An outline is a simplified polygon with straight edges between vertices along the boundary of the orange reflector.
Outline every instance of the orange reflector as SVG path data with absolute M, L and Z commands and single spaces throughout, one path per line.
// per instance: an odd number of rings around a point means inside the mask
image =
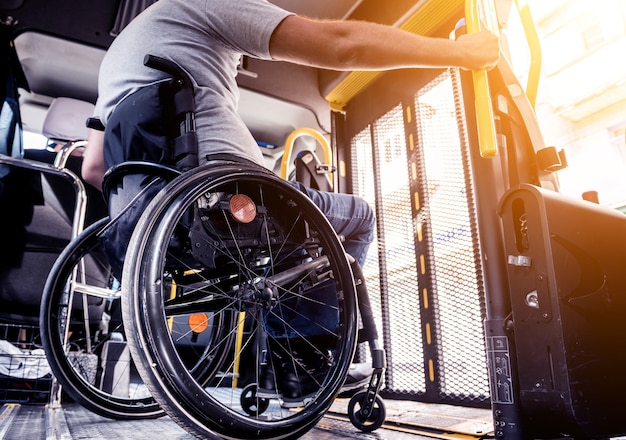
M 189 316 L 188 320 L 188 324 L 192 332 L 197 333 L 202 333 L 208 328 L 209 322 L 208 316 L 204 313 L 197 313 Z
M 241 223 L 250 223 L 255 219 L 256 215 L 256 206 L 254 202 L 247 196 L 243 194 L 234 194 L 230 200 L 229 205 L 230 212 L 235 220 Z

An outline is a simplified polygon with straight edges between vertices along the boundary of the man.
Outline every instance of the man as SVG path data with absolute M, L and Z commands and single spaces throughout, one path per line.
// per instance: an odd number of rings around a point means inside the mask
M 456 66 L 467 69 L 492 68 L 500 57 L 498 39 L 488 31 L 462 36 L 457 40 L 423 37 L 387 26 L 366 22 L 313 20 L 290 13 L 263 0 L 239 0 L 235 4 L 225 0 L 160 0 L 137 17 L 114 41 L 102 63 L 99 79 L 99 96 L 95 113 L 106 126 L 120 102 L 140 89 L 164 79 L 165 74 L 143 65 L 144 55 L 150 54 L 173 60 L 187 71 L 196 83 L 196 118 L 200 161 L 208 154 L 227 153 L 263 164 L 262 156 L 254 140 L 237 113 L 237 67 L 242 54 L 253 57 L 291 62 L 315 67 L 338 70 L 379 70 L 403 68 Z M 373 216 L 368 207 L 350 196 L 307 191 L 313 200 L 326 214 L 338 233 L 346 237 L 346 250 L 362 263 L 372 237 Z M 104 171 L 121 159 L 105 161 L 103 150 L 119 148 L 112 134 L 107 134 L 108 143 L 103 141 L 103 134 L 93 131 L 84 158 L 82 173 L 86 181 L 100 189 Z
M 99 79 L 99 95 L 95 113 L 106 127 L 105 133 L 92 132 L 84 157 L 82 174 L 86 181 L 99 188 L 105 170 L 121 161 L 143 159 L 125 151 L 129 143 L 124 133 L 137 131 L 137 125 L 130 120 L 138 115 L 134 104 L 138 95 L 167 77 L 165 73 L 143 66 L 144 55 L 150 54 L 174 61 L 190 75 L 194 82 L 196 105 L 196 123 L 201 165 L 209 154 L 226 154 L 263 164 L 262 156 L 256 142 L 237 113 L 238 88 L 235 78 L 241 55 L 263 59 L 285 61 L 320 68 L 339 70 L 382 70 L 402 68 L 433 67 L 492 68 L 499 58 L 498 38 L 486 32 L 463 36 L 456 41 L 420 36 L 387 26 L 363 22 L 313 20 L 293 14 L 263 0 L 159 0 L 130 23 L 113 42 L 102 63 Z M 301 187 L 326 215 L 337 232 L 346 237 L 344 247 L 360 264 L 364 262 L 368 246 L 373 239 L 374 216 L 369 206 L 362 200 L 352 195 L 325 193 Z M 161 147 L 146 140 L 143 149 L 147 157 Z M 132 137 L 145 140 L 146 136 Z
M 235 8 L 233 3 L 222 0 L 203 0 L 189 1 L 161 0 L 149 8 L 133 21 L 113 43 L 102 64 L 99 81 L 99 99 L 96 113 L 105 125 L 116 105 L 124 98 L 138 89 L 164 78 L 164 74 L 143 66 L 143 58 L 148 53 L 170 59 L 182 66 L 197 81 L 197 116 L 201 151 L 228 152 L 262 163 L 258 148 L 236 112 L 237 96 L 236 74 L 241 53 L 254 57 L 292 62 L 310 66 L 338 70 L 383 70 L 401 68 L 457 66 L 468 69 L 493 67 L 499 58 L 498 38 L 487 32 L 463 36 L 456 41 L 419 36 L 383 25 L 350 21 L 317 21 L 298 16 L 278 8 L 262 0 L 240 0 Z M 94 186 L 99 187 L 105 170 L 100 143 L 93 141 L 86 154 L 83 173 Z

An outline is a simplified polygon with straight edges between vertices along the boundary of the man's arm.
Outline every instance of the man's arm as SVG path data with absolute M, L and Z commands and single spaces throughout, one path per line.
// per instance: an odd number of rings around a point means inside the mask
M 490 32 L 481 32 L 460 37 L 457 41 L 444 38 L 435 38 L 418 35 L 388 26 L 373 23 L 357 21 L 319 21 L 293 15 L 286 18 L 275 30 L 270 41 L 270 53 L 274 59 L 316 67 L 337 70 L 387 70 L 399 68 L 438 67 L 459 67 L 469 69 L 494 67 L 499 58 L 499 40 Z
M 83 159 L 81 171 L 82 178 L 88 183 L 100 190 L 102 189 L 102 183 L 103 177 L 106 171 L 104 162 L 103 149 L 104 132 L 92 129 L 90 129 L 87 145 L 83 155 Z

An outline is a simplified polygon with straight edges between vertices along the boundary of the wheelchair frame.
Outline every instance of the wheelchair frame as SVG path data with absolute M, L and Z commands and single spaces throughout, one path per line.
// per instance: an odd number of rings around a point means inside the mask
M 369 432 L 381 427 L 385 417 L 384 405 L 378 394 L 385 365 L 384 351 L 379 347 L 364 281 L 357 266 L 345 253 L 339 239 L 326 219 L 310 199 L 271 173 L 220 159 L 218 167 L 208 166 L 197 168 L 197 152 L 189 147 L 196 144 L 192 85 L 184 71 L 169 61 L 147 56 L 144 63 L 170 74 L 182 95 L 174 104 L 180 125 L 174 156 L 178 168 L 191 171 L 176 178 L 158 194 L 141 217 L 131 240 L 123 277 L 122 314 L 130 349 L 141 377 L 162 409 L 182 426 L 195 434 L 214 438 L 249 437 L 272 439 L 301 434 L 312 428 L 328 409 L 341 388 L 358 342 L 369 341 L 374 371 L 368 389 L 354 395 L 349 406 L 350 419 L 357 428 Z M 206 251 L 234 270 L 233 275 L 203 279 L 212 270 L 195 261 L 187 268 L 172 267 L 172 261 L 180 266 L 189 255 L 175 256 L 190 233 L 179 235 L 179 229 L 191 226 L 189 216 L 193 213 L 193 227 L 207 234 L 207 227 L 202 216 L 211 215 L 212 209 L 225 213 L 220 196 L 234 190 L 237 195 L 240 187 L 251 189 L 267 237 L 266 248 L 255 251 L 252 243 L 243 252 L 235 242 L 239 255 L 228 255 L 227 240 Z M 308 361 L 299 358 L 310 356 L 303 347 L 289 353 L 290 338 L 267 337 L 267 314 L 279 315 L 277 303 L 288 297 L 295 314 L 301 313 L 294 304 L 306 299 L 301 292 L 322 287 L 325 282 L 336 285 L 336 298 L 330 303 L 308 299 L 339 314 L 337 323 L 318 327 L 321 338 L 300 336 L 299 344 L 308 343 L 317 362 L 328 363 L 322 378 L 315 378 Z M 180 345 L 173 337 L 177 297 L 183 310 L 194 310 L 195 306 L 185 303 L 187 297 L 207 306 L 211 320 L 220 322 L 210 327 L 215 335 L 189 365 Z M 269 363 L 260 360 L 277 355 L 269 348 L 283 343 L 282 368 L 291 363 L 291 375 L 313 378 L 311 397 L 289 406 L 284 386 L 273 376 L 275 397 L 260 396 L 259 368 Z M 229 362 L 221 352 L 229 348 L 244 350 L 243 344 L 258 344 L 254 380 L 226 401 L 219 397 L 215 385 L 224 383 L 223 368 L 226 363 L 239 364 L 239 355 Z M 46 287 L 47 295 L 60 302 L 59 292 L 67 275 L 85 251 L 97 246 L 94 240 L 104 225 L 104 221 L 85 231 L 59 260 Z M 275 269 L 273 258 L 281 254 L 296 224 L 304 231 L 305 243 L 279 264 L 288 266 L 285 275 L 266 276 Z M 108 173 L 105 191 L 140 164 L 121 165 Z M 288 230 L 272 213 L 293 207 L 297 214 L 288 234 L 280 235 Z M 41 315 L 44 332 L 50 332 L 51 303 L 43 304 Z M 219 220 L 226 224 L 234 241 L 233 227 L 246 229 L 246 221 Z M 245 311 L 253 322 L 253 337 L 244 338 Z M 285 204 L 281 209 L 265 204 L 276 192 Z M 365 329 L 361 338 L 357 338 L 358 306 Z M 266 413 L 273 401 L 297 410 L 282 408 Z M 155 410 L 144 414 L 140 412 L 130 417 L 153 417 L 162 414 Z M 96 289 L 85 289 L 86 295 L 107 296 Z M 238 371 L 233 369 L 231 389 L 237 385 Z M 172 289 L 171 298 L 162 293 L 165 283 Z M 163 171 L 161 165 L 141 164 L 148 167 Z M 102 414 L 122 419 L 122 414 Z M 292 327 L 283 317 L 283 328 Z M 173 317 L 160 321 L 165 312 Z M 197 260 L 200 254 L 189 251 Z M 270 229 L 277 236 L 270 239 Z M 321 259 L 319 252 L 329 254 Z M 309 287 L 296 287 L 303 282 Z M 194 282 L 185 285 L 189 277 Z

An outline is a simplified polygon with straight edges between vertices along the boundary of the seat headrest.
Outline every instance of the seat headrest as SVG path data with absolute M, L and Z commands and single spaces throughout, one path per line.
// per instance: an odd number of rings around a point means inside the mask
M 66 97 L 60 97 L 55 99 L 49 107 L 43 126 L 42 133 L 49 139 L 65 142 L 86 140 L 88 135 L 89 130 L 86 126 L 86 122 L 87 118 L 92 117 L 95 106 L 88 102 Z

